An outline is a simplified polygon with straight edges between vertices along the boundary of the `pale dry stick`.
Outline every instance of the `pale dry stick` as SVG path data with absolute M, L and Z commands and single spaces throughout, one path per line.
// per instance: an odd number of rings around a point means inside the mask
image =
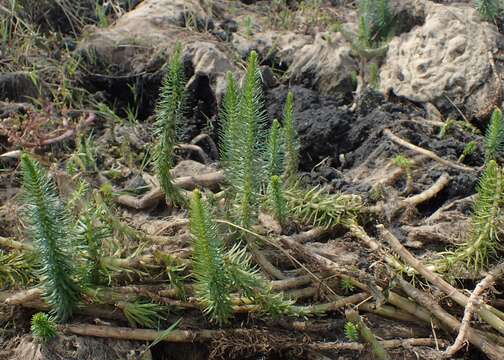
M 445 172 L 439 177 L 433 185 L 424 191 L 416 195 L 404 199 L 401 203 L 407 206 L 416 206 L 435 197 L 440 192 L 447 186 L 450 180 L 449 174 Z
M 311 229 L 304 232 L 295 234 L 290 237 L 295 241 L 300 243 L 304 243 L 318 239 L 323 236 L 331 232 L 331 229 L 324 228 L 320 227 L 316 227 Z
M 218 159 L 219 157 L 218 149 L 215 143 L 211 137 L 207 134 L 205 133 L 201 133 L 191 140 L 190 144 L 196 144 L 203 140 L 207 140 L 208 143 L 210 148 L 210 152 L 212 156 L 214 159 Z
M 306 285 L 310 284 L 313 280 L 311 276 L 305 275 L 301 275 L 303 276 L 289 278 L 281 280 L 273 281 L 270 282 L 272 290 L 284 290 Z
M 379 344 L 385 349 L 393 349 L 402 347 L 407 349 L 413 346 L 434 346 L 435 344 L 434 339 L 428 338 L 412 338 L 408 339 L 401 339 L 387 340 L 379 341 Z M 308 345 L 313 349 L 321 351 L 335 351 L 339 350 L 341 351 L 345 350 L 350 351 L 363 351 L 367 348 L 364 344 L 353 342 L 349 343 L 337 342 L 319 342 Z M 448 341 L 442 339 L 438 339 L 441 346 L 446 346 L 448 343 Z
M 426 267 L 405 248 L 394 235 L 389 232 L 382 224 L 376 226 L 383 239 L 387 241 L 394 252 L 395 251 L 403 260 L 403 261 L 414 269 L 428 281 L 437 287 L 461 306 L 465 307 L 467 305 L 469 298 L 440 277 L 435 274 Z M 478 313 L 483 320 L 496 330 L 502 334 L 504 334 L 504 321 L 495 314 L 500 312 L 488 305 L 484 304 L 478 311 Z
M 356 309 L 364 311 L 369 313 L 373 313 L 380 316 L 399 321 L 404 321 L 408 322 L 417 323 L 419 319 L 414 315 L 393 306 L 387 305 L 382 305 L 378 307 L 375 304 L 363 303 L 357 305 Z
M 123 327 L 116 327 L 85 324 L 69 324 L 65 325 L 59 325 L 61 332 L 84 336 L 140 341 L 153 341 L 159 339 L 166 342 L 179 343 L 199 343 L 213 340 L 228 335 L 239 336 L 245 338 L 254 338 L 250 336 L 258 331 L 255 329 L 244 329 L 212 330 L 174 330 L 167 334 L 163 334 L 163 331 L 159 331 L 146 329 L 134 329 Z M 383 347 L 389 349 L 401 347 L 418 346 L 430 346 L 434 343 L 432 339 L 404 339 L 400 340 L 387 340 L 379 342 Z M 363 344 L 355 343 L 334 343 L 314 342 L 306 346 L 322 350 L 350 350 L 361 351 L 365 348 Z
M 4 302 L 9 305 L 21 305 L 38 300 L 43 296 L 43 290 L 39 288 L 34 288 L 32 289 L 19 291 L 14 293 L 10 296 L 5 299 Z
M 498 265 L 486 275 L 484 279 L 479 282 L 470 296 L 464 312 L 464 314 L 459 332 L 455 341 L 446 351 L 446 355 L 449 357 L 453 356 L 464 344 L 469 329 L 472 316 L 474 309 L 478 305 L 481 294 L 495 282 L 504 272 L 504 262 Z
M 175 147 L 176 149 L 189 150 L 187 151 L 195 152 L 200 158 L 204 164 L 209 164 L 210 160 L 208 156 L 205 152 L 200 146 L 193 144 L 179 144 Z
M 75 335 L 108 338 L 142 341 L 153 341 L 160 338 L 167 342 L 184 343 L 189 343 L 207 341 L 217 337 L 226 335 L 224 330 L 201 330 L 197 331 L 183 330 L 174 330 L 168 334 L 164 334 L 160 331 L 145 329 L 133 329 L 125 327 L 120 327 L 102 326 L 86 324 L 70 324 L 60 326 L 60 330 L 66 333 L 71 333 Z M 239 333 L 246 334 L 245 330 Z
M 394 257 L 384 252 L 382 247 L 375 239 L 371 238 L 361 226 L 357 222 L 353 221 L 346 225 L 352 235 L 363 242 L 371 251 L 378 252 L 382 255 L 385 262 L 394 268 L 398 270 L 407 272 L 408 274 L 412 273 L 412 269 L 406 266 L 401 263 Z
M 456 331 L 460 328 L 461 324 L 456 318 L 448 313 L 433 299 L 428 295 L 412 286 L 409 282 L 405 281 L 402 277 L 398 277 L 399 284 L 408 296 L 415 300 L 420 304 L 431 311 L 434 316 L 448 327 L 452 332 Z M 467 337 L 470 342 L 488 356 L 492 360 L 502 359 L 502 354 L 504 354 L 504 348 L 490 342 L 483 336 L 469 328 L 467 332 Z
M 407 148 L 416 152 L 424 155 L 442 164 L 462 171 L 469 172 L 475 172 L 476 169 L 463 165 L 454 163 L 454 162 L 444 159 L 440 157 L 433 152 L 417 146 L 403 139 L 392 133 L 390 129 L 384 129 L 383 131 L 386 136 L 396 143 Z
M 8 238 L 0 237 L 0 246 L 6 248 L 22 251 L 34 251 L 35 249 L 33 245 L 22 242 L 17 241 L 11 238 Z
M 283 280 L 289 278 L 285 274 L 270 262 L 262 252 L 254 245 L 252 241 L 248 242 L 249 246 L 249 250 L 250 250 L 252 254 L 254 259 L 261 268 L 268 274 L 275 279 L 279 280 Z
M 195 176 L 188 176 L 176 178 L 173 182 L 175 186 L 187 190 L 192 190 L 197 187 L 201 187 L 215 189 L 225 180 L 223 172 L 219 171 Z M 145 209 L 157 205 L 160 201 L 164 199 L 165 195 L 163 191 L 160 187 L 157 187 L 152 189 L 146 194 L 139 198 L 129 195 L 123 195 L 119 196 L 114 200 L 119 204 L 139 210 Z

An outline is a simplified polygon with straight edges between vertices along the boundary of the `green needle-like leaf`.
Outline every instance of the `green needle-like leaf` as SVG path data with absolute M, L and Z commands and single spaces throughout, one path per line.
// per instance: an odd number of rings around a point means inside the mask
M 154 153 L 154 160 L 156 172 L 158 178 L 161 186 L 166 195 L 167 199 L 178 205 L 183 205 L 185 201 L 178 188 L 173 185 L 170 171 L 173 165 L 173 151 L 177 141 L 177 131 L 182 119 L 186 96 L 185 91 L 185 86 L 184 69 L 182 61 L 182 52 L 181 45 L 177 44 L 176 48 L 170 59 L 168 70 L 163 80 L 161 92 L 156 109 L 156 130 L 157 142 Z
M 21 166 L 23 182 L 23 194 L 24 216 L 29 236 L 34 243 L 36 248 L 41 267 L 39 274 L 41 285 L 44 290 L 44 297 L 51 308 L 52 313 L 58 321 L 64 321 L 72 315 L 80 296 L 80 291 L 79 287 L 72 278 L 75 270 L 72 264 L 72 253 L 68 222 L 68 218 L 65 209 L 58 196 L 54 184 L 36 160 L 30 158 L 26 153 L 21 156 Z

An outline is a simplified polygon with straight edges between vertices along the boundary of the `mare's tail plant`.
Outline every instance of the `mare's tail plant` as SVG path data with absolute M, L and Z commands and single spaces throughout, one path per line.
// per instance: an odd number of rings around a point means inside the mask
M 494 21 L 499 13 L 500 7 L 499 0 L 474 0 L 474 4 L 481 17 L 485 20 L 490 21 Z
M 503 176 L 502 170 L 494 160 L 490 160 L 487 165 L 477 187 L 478 197 L 473 206 L 471 220 L 471 229 L 470 234 L 466 242 L 450 253 L 445 253 L 444 257 L 441 261 L 441 266 L 437 266 L 438 271 L 447 271 L 451 266 L 458 265 L 465 265 L 466 270 L 477 272 L 482 269 L 487 265 L 489 256 L 494 255 L 498 246 L 499 236 L 502 230 L 502 206 L 504 205 Z
M 281 225 L 285 224 L 288 214 L 288 208 L 285 199 L 283 191 L 282 184 L 280 177 L 276 175 L 273 175 L 270 180 L 268 187 L 267 199 L 269 203 L 269 207 L 273 210 L 273 213 L 276 219 Z
M 504 123 L 501 110 L 495 109 L 491 117 L 490 123 L 486 131 L 484 140 L 485 158 L 485 163 L 491 160 L 495 160 L 498 153 L 504 150 Z
M 99 215 L 100 209 L 95 210 L 88 208 L 83 213 L 77 221 L 75 228 L 76 236 L 76 242 L 83 251 L 83 263 L 81 275 L 82 282 L 86 285 L 99 285 L 102 281 L 103 277 L 102 275 L 103 267 L 101 266 L 102 250 L 102 243 L 104 240 L 112 235 L 112 230 L 107 226 L 100 223 Z
M 282 148 L 283 140 L 283 131 L 278 120 L 275 119 L 272 124 L 269 135 L 268 139 L 266 152 L 267 170 L 267 177 L 270 178 L 273 176 L 278 176 L 282 174 L 283 158 Z
M 230 294 L 236 292 L 245 298 L 257 303 L 261 311 L 272 315 L 285 313 L 289 311 L 291 303 L 285 300 L 279 295 L 272 294 L 271 289 L 264 280 L 251 265 L 251 259 L 245 248 L 236 243 L 231 249 L 226 251 L 222 243 L 215 223 L 210 216 L 210 211 L 206 202 L 202 200 L 200 191 L 195 190 L 191 199 L 190 214 L 190 230 L 193 242 L 193 273 L 195 280 L 195 291 L 196 297 L 203 307 L 203 311 L 214 321 L 220 324 L 227 322 L 232 315 L 232 303 Z
M 241 131 L 240 126 L 239 107 L 240 95 L 233 74 L 230 72 L 227 73 L 227 83 L 226 92 L 223 99 L 220 114 L 221 127 L 220 138 L 220 146 L 221 164 L 223 165 L 227 180 L 232 187 L 236 182 L 234 176 L 238 173 L 238 169 L 240 160 L 239 156 L 238 135 Z
M 259 197 L 264 166 L 264 152 L 266 135 L 265 126 L 266 117 L 265 113 L 261 79 L 256 51 L 252 51 L 249 55 L 245 77 L 239 95 L 237 93 L 231 76 L 228 77 L 228 87 L 226 96 L 224 100 L 224 109 L 222 117 L 223 127 L 222 136 L 223 164 L 234 194 L 238 209 L 238 217 L 242 226 L 249 227 L 257 209 Z
M 179 190 L 174 185 L 171 178 L 170 171 L 173 165 L 173 151 L 177 141 L 177 130 L 182 119 L 186 97 L 185 88 L 185 79 L 181 45 L 178 43 L 170 59 L 167 72 L 164 77 L 159 98 L 156 109 L 156 130 L 157 142 L 154 153 L 154 158 L 156 173 L 162 189 L 165 193 L 168 200 L 177 205 L 182 205 L 186 202 Z
M 29 236 L 34 243 L 40 264 L 39 272 L 41 285 L 44 291 L 44 298 L 51 308 L 51 312 L 58 321 L 64 321 L 72 315 L 80 296 L 80 289 L 73 279 L 74 270 L 71 260 L 71 247 L 68 218 L 64 207 L 57 194 L 55 186 L 38 162 L 30 158 L 26 153 L 21 156 L 21 163 L 23 190 L 24 216 Z
M 190 228 L 193 244 L 193 272 L 195 279 L 195 293 L 197 298 L 204 307 L 204 313 L 208 315 L 215 321 L 219 323 L 224 323 L 231 317 L 232 313 L 231 302 L 229 292 L 230 285 L 226 267 L 225 267 L 223 255 L 224 250 L 218 234 L 216 225 L 210 217 L 209 209 L 204 201 L 202 201 L 200 192 L 196 190 L 193 193 L 190 205 Z
M 391 30 L 392 24 L 392 16 L 388 0 L 359 0 L 359 25 L 358 42 L 361 47 L 370 48 L 376 47 L 380 42 L 387 38 Z

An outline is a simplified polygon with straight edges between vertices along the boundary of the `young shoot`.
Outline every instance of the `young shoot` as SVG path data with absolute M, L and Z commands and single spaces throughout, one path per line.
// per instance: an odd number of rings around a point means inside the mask
M 413 184 L 412 169 L 413 163 L 410 159 L 403 155 L 397 155 L 393 160 L 394 165 L 395 165 L 402 169 L 404 172 L 406 176 L 406 184 L 405 188 L 404 193 L 407 194 L 411 193 L 413 190 Z
M 357 342 L 359 339 L 359 331 L 358 327 L 354 323 L 347 321 L 344 326 L 344 332 L 345 336 L 349 341 L 353 342 Z
M 46 343 L 52 339 L 57 335 L 56 329 L 56 325 L 53 319 L 46 314 L 41 312 L 34 314 L 31 320 L 31 332 L 34 337 L 38 339 L 43 343 Z
M 496 159 L 497 154 L 504 149 L 504 123 L 501 110 L 496 108 L 492 114 L 490 122 L 486 131 L 484 140 L 485 156 L 485 162 Z
M 477 145 L 476 141 L 470 141 L 470 142 L 466 144 L 462 153 L 458 159 L 458 162 L 461 163 L 464 161 L 467 156 L 469 156 L 476 151 L 477 147 Z
M 72 248 L 70 240 L 68 216 L 64 207 L 57 194 L 56 187 L 43 168 L 27 154 L 23 154 L 21 158 L 21 166 L 23 190 L 23 218 L 27 225 L 27 230 L 29 237 L 34 243 L 38 259 L 40 263 L 39 279 L 44 292 L 43 296 L 51 309 L 51 314 L 59 321 L 65 321 L 72 315 L 80 296 L 80 291 L 79 287 L 72 277 L 75 271 L 72 261 Z
M 154 152 L 154 160 L 157 177 L 164 192 L 168 200 L 177 205 L 183 205 L 185 201 L 178 188 L 173 185 L 170 171 L 173 165 L 173 151 L 177 141 L 177 132 L 182 119 L 186 99 L 184 67 L 182 60 L 182 47 L 178 42 L 169 62 L 168 69 L 163 80 L 160 94 L 155 113 L 156 123 L 155 122 L 157 141 Z
M 272 210 L 274 215 L 276 219 L 281 225 L 285 224 L 288 214 L 288 209 L 283 192 L 282 184 L 279 176 L 275 175 L 271 177 L 267 192 L 268 200 L 268 207 Z
M 484 20 L 491 21 L 495 21 L 495 20 L 499 13 L 500 9 L 500 7 L 499 0 L 475 0 L 474 3 L 476 8 L 480 15 Z
M 458 247 L 455 251 L 443 254 L 443 259 L 439 260 L 435 270 L 440 271 L 445 271 L 456 265 L 463 266 L 468 271 L 476 273 L 485 268 L 488 262 L 489 257 L 495 255 L 499 240 L 499 236 L 502 230 L 502 206 L 504 205 L 503 176 L 502 170 L 494 160 L 490 160 L 486 167 L 477 187 L 478 196 L 474 203 L 471 218 L 471 228 L 469 236 L 466 242 Z

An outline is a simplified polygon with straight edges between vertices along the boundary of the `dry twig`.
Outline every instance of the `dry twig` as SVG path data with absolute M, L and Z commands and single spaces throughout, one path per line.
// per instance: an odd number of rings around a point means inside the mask
M 470 167 L 452 162 L 448 160 L 442 158 L 437 155 L 431 151 L 425 149 L 417 146 L 403 139 L 392 133 L 390 129 L 385 129 L 384 134 L 396 143 L 420 154 L 422 154 L 442 164 L 462 171 L 471 172 L 475 172 L 476 170 Z
M 470 299 L 443 279 L 438 276 L 426 267 L 417 259 L 400 243 L 398 239 L 387 230 L 380 223 L 377 227 L 382 237 L 386 240 L 394 251 L 409 265 L 413 268 L 428 281 L 437 287 L 461 306 L 465 307 Z M 485 304 L 479 310 L 478 312 L 481 318 L 491 326 L 502 334 L 504 334 L 504 322 L 500 317 L 496 315 L 499 311 Z
M 482 280 L 478 283 L 471 295 L 466 306 L 463 317 L 461 326 L 457 337 L 453 344 L 446 350 L 446 355 L 449 357 L 454 355 L 463 345 L 467 336 L 470 326 L 471 318 L 475 307 L 477 307 L 479 301 L 479 297 L 488 287 L 492 286 L 496 279 L 502 275 L 504 271 L 504 263 L 501 263 L 496 267 Z

